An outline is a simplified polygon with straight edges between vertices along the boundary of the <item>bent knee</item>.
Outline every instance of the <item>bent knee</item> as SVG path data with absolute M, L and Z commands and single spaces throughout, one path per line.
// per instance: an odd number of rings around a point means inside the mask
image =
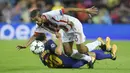
M 88 52 L 83 50 L 78 50 L 79 53 L 84 54 Z
M 66 52 L 65 53 L 67 56 L 71 56 L 72 54 L 72 52 Z

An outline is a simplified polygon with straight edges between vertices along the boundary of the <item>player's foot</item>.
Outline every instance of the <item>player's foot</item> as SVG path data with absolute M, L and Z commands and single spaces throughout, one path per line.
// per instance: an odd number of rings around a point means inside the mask
M 88 61 L 88 67 L 89 69 L 93 69 L 93 64 L 91 60 L 89 63 Z
M 101 45 L 99 47 L 104 51 L 106 51 L 106 45 L 101 37 L 98 37 L 97 40 L 101 42 Z
M 92 57 L 92 63 L 94 64 L 96 60 L 96 57 Z
M 117 46 L 118 45 L 114 44 L 113 43 L 111 52 L 112 56 L 112 60 L 116 60 L 116 58 Z
M 111 45 L 110 44 L 111 40 L 110 37 L 106 37 L 106 50 L 109 51 L 111 50 Z
M 89 69 L 93 69 L 94 68 L 94 64 L 96 60 L 96 58 L 95 57 L 91 57 L 92 59 L 92 61 L 88 62 L 88 67 Z
M 102 38 L 100 37 L 98 37 L 97 40 L 101 42 L 101 45 L 104 45 L 105 44 Z

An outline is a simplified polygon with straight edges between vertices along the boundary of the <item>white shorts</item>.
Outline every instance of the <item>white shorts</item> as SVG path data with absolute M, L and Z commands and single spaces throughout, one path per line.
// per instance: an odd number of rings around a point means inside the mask
M 75 44 L 80 44 L 85 42 L 86 39 L 84 33 L 83 32 L 83 28 L 81 23 L 78 19 L 74 18 L 70 18 L 72 19 L 68 19 L 73 22 L 74 26 L 73 27 L 70 31 L 66 32 L 63 31 L 62 37 L 62 41 L 63 43 L 66 42 L 70 42 L 74 41 L 77 43 Z

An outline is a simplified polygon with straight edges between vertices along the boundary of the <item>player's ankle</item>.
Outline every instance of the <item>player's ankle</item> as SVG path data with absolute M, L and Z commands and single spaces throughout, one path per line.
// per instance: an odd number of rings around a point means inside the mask
M 98 37 L 97 40 L 101 42 L 101 45 L 104 45 L 105 44 L 102 38 L 100 37 Z

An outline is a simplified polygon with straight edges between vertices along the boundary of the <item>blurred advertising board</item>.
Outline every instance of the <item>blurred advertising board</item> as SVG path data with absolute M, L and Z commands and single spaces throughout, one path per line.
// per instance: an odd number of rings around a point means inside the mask
M 91 39 L 96 39 L 97 37 L 101 37 L 105 39 L 108 35 L 111 39 L 118 40 L 130 40 L 130 24 L 115 24 L 111 25 L 101 24 L 83 24 L 83 27 L 84 33 L 86 37 L 86 38 Z
M 36 28 L 35 24 L 29 23 L 23 24 L 25 23 L 17 23 L 9 24 L 1 23 L 0 26 L 0 39 L 8 40 L 15 39 L 21 40 L 25 40 L 32 36 L 33 35 Z M 47 33 L 45 34 L 50 38 L 51 38 L 51 34 Z
M 83 24 L 83 27 L 84 33 L 86 37 L 86 39 L 96 39 L 98 37 L 102 37 L 104 38 L 108 36 L 112 39 L 119 40 L 130 40 L 130 25 L 119 24 L 111 25 L 99 24 L 101 25 L 97 24 L 99 25 L 93 24 Z M 9 40 L 13 39 L 24 40 L 28 39 L 29 37 L 33 35 L 36 28 L 35 24 L 29 23 L 14 23 L 10 24 L 0 23 L 0 39 Z M 52 35 L 48 33 L 46 33 L 47 37 L 52 38 Z

